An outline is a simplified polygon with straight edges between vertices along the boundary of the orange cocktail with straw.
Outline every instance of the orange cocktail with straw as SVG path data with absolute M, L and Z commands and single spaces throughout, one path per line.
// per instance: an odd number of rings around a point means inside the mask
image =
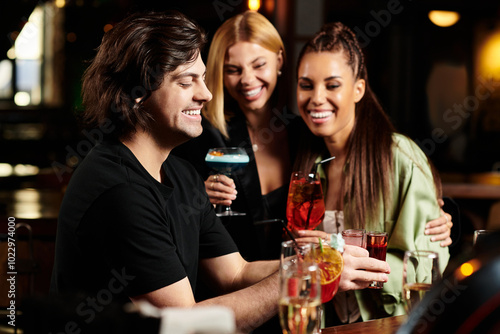
M 314 247 L 310 253 L 305 257 L 311 256 L 313 261 L 316 262 L 320 269 L 321 283 L 321 295 L 322 303 L 325 303 L 329 301 L 334 297 L 338 290 L 341 273 L 343 269 L 343 261 L 342 254 L 334 248 L 322 243 L 320 239 L 320 243 Z
M 321 183 L 319 177 L 315 174 L 308 174 L 301 172 L 294 172 L 291 177 L 288 195 L 286 214 L 288 222 L 288 228 L 291 230 L 314 230 L 322 221 L 325 214 L 325 208 Z

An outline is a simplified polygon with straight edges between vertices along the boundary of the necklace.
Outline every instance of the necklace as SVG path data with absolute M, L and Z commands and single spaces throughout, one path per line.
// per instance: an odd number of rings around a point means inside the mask
M 255 152 L 259 151 L 259 146 L 257 143 L 258 134 L 256 135 L 257 130 L 251 126 L 249 122 L 247 120 L 247 126 L 249 137 L 251 144 L 253 152 Z M 263 149 L 262 147 L 261 149 Z
M 253 152 L 262 151 L 269 149 L 273 149 L 275 137 L 279 135 L 279 131 L 275 132 L 272 131 L 271 128 L 265 127 L 252 127 L 248 121 L 247 124 L 247 129 Z

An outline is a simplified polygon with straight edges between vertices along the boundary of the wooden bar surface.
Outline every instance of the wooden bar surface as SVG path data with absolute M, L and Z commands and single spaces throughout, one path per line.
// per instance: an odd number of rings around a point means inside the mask
M 356 323 L 351 324 L 332 327 L 322 329 L 322 334 L 353 334 L 366 333 L 383 334 L 387 334 L 396 333 L 399 327 L 403 324 L 407 317 L 405 314 L 400 316 L 396 316 Z

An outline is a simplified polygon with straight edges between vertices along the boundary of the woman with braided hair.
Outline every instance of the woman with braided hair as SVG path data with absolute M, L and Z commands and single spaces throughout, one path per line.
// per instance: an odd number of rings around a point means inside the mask
M 353 32 L 343 24 L 337 22 L 327 24 L 304 46 L 298 58 L 297 69 L 297 100 L 299 112 L 310 131 L 298 152 L 295 170 L 310 170 L 315 162 L 331 156 L 337 157 L 319 170 L 323 185 L 326 213 L 322 229 L 327 232 L 335 233 L 351 227 L 388 232 L 387 261 L 390 267 L 390 272 L 382 290 L 359 289 L 353 292 L 349 287 L 341 287 L 341 291 L 326 308 L 326 326 L 337 324 L 404 314 L 402 295 L 402 278 L 403 256 L 405 250 L 430 250 L 438 252 L 441 272 L 446 267 L 449 257 L 449 249 L 428 238 L 427 222 L 442 215 L 437 198 L 441 198 L 440 183 L 428 159 L 415 143 L 407 137 L 397 133 L 369 86 L 364 56 Z M 306 231 L 302 236 L 304 241 L 322 235 L 320 231 Z M 348 278 L 351 274 L 349 265 L 341 277 Z M 344 261 L 349 262 L 350 258 L 344 254 Z

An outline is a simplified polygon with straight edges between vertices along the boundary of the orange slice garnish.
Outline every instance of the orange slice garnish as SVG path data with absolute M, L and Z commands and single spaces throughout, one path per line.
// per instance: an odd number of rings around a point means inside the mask
M 213 151 L 209 152 L 210 155 L 215 156 L 223 156 L 224 154 L 223 152 L 217 151 Z
M 331 283 L 339 277 L 342 272 L 344 264 L 342 254 L 335 249 L 328 246 L 323 246 L 323 251 L 320 250 L 319 245 L 312 253 L 314 260 L 318 265 L 320 269 L 321 285 L 326 285 Z

